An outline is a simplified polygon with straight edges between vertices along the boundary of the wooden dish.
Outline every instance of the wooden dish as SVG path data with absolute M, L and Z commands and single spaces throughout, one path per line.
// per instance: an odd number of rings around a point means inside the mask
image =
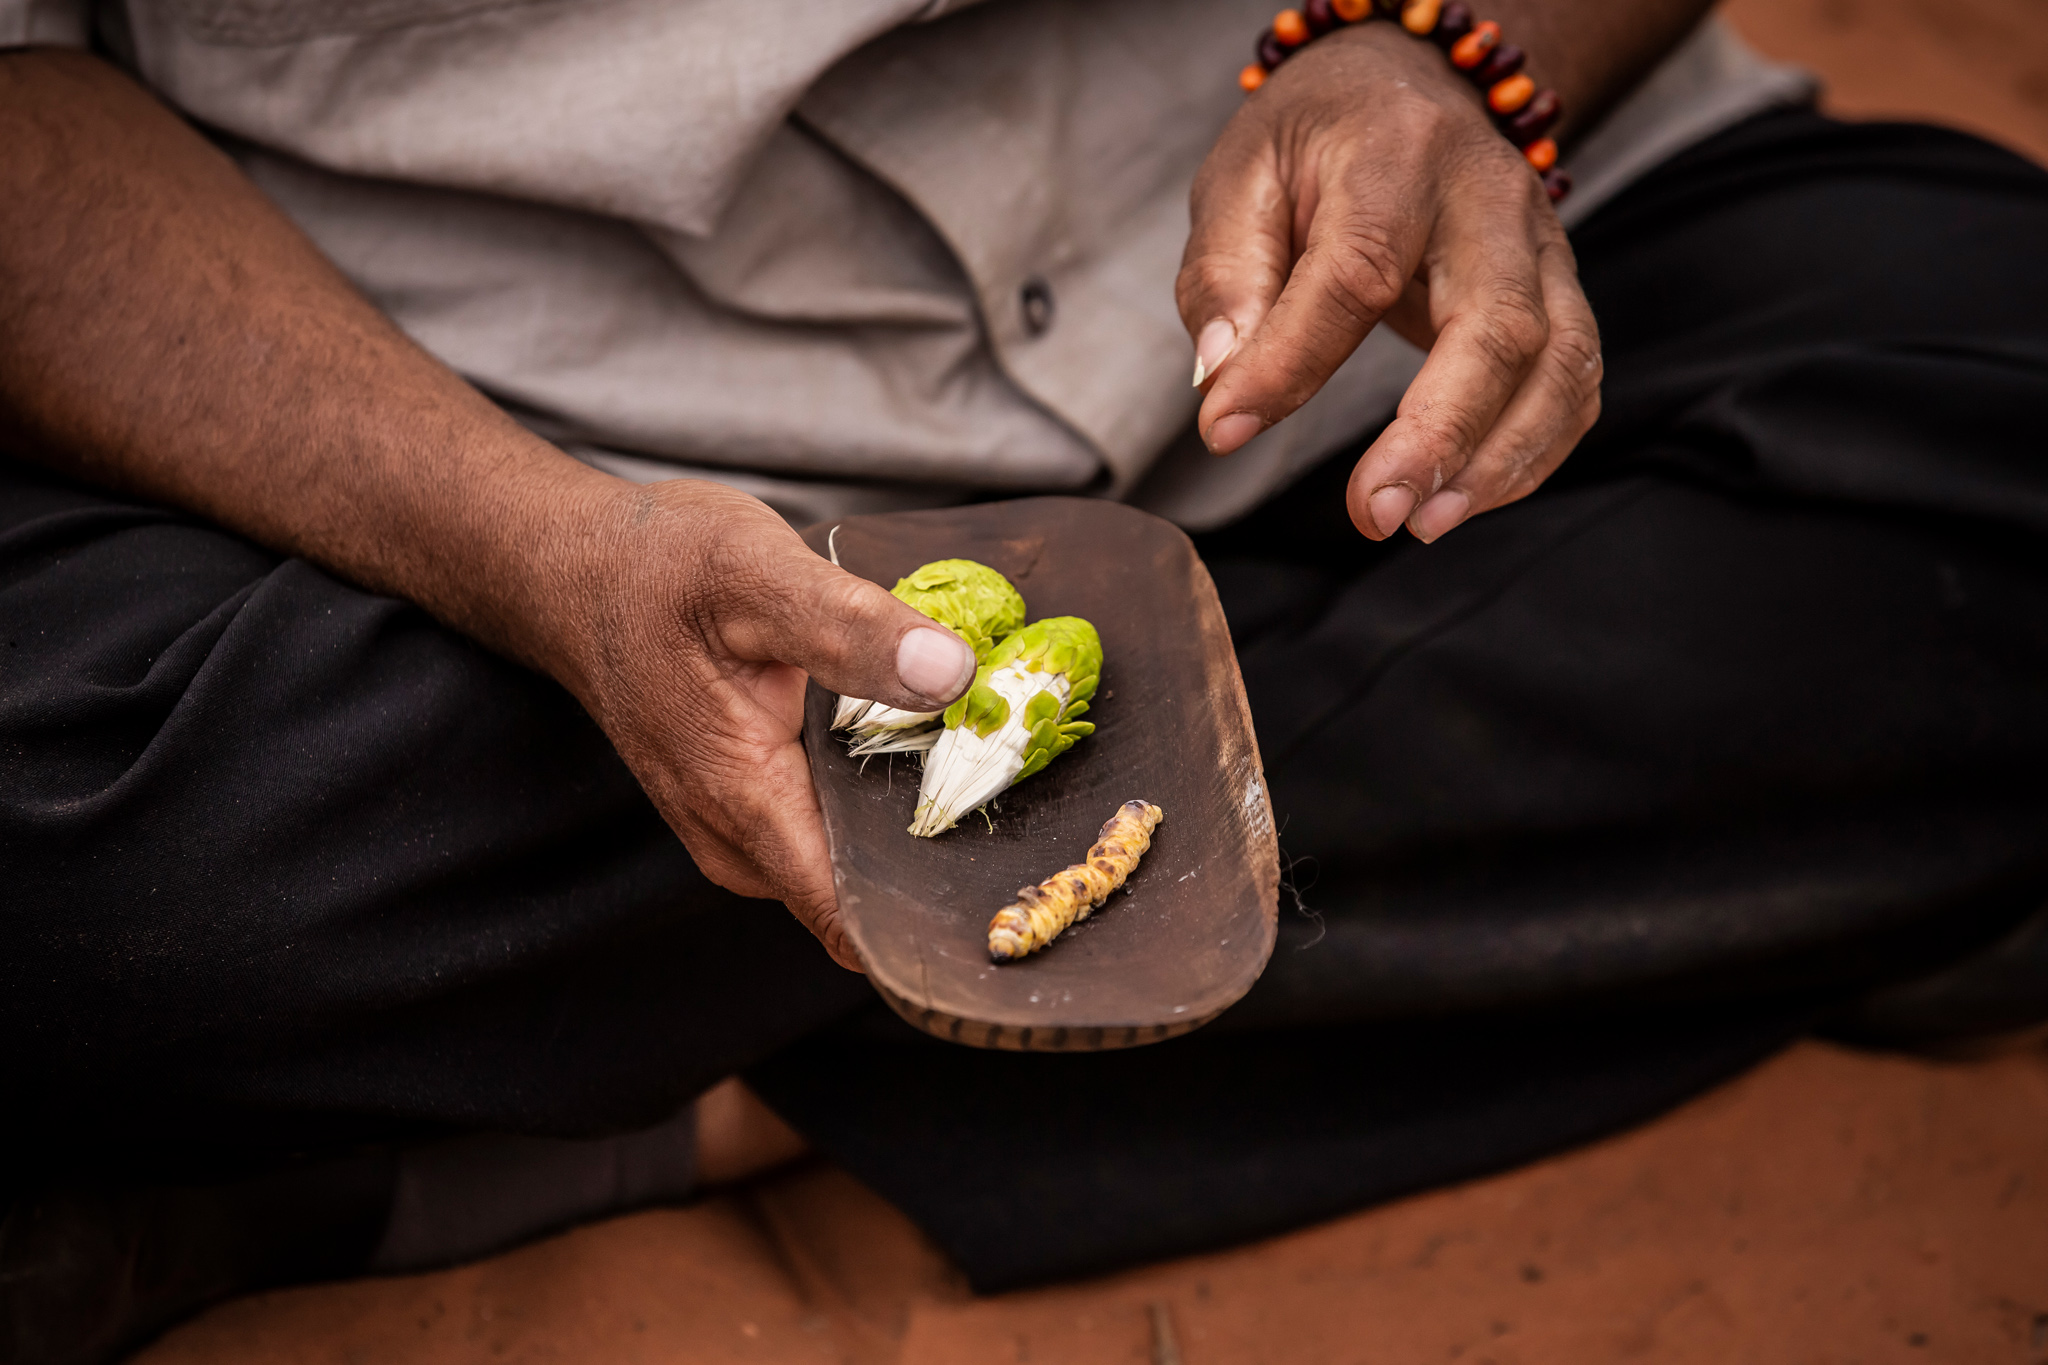
M 1265 967 L 1277 934 L 1278 851 L 1268 795 L 1231 639 L 1211 581 L 1187 537 L 1166 521 L 1115 503 L 1079 498 L 1034 498 L 948 509 L 850 518 L 809 528 L 804 538 L 822 554 L 834 524 L 841 565 L 886 587 L 924 562 L 962 556 L 1002 571 L 1025 597 L 1031 618 L 1079 614 L 1098 626 L 1106 653 L 1100 688 L 1089 715 L 1098 730 L 1049 766 L 934 840 L 907 834 L 922 770 L 916 755 L 850 760 L 843 737 L 827 731 L 834 697 L 812 684 L 804 734 L 831 848 L 842 911 L 875 988 L 903 1018 L 934 1035 L 972 1045 L 1019 1050 L 1100 1050 L 1160 1041 L 1200 1026 L 1242 997 Z M 987 922 L 1017 891 L 1081 859 L 1104 822 L 1133 797 L 1161 805 L 1166 817 L 1129 886 L 1033 957 L 998 967 L 987 956 Z

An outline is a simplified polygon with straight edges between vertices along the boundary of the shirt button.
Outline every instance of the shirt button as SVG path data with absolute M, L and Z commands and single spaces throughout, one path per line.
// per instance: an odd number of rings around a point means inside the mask
M 1034 277 L 1024 283 L 1020 292 L 1020 305 L 1024 326 L 1029 335 L 1036 337 L 1047 331 L 1051 324 L 1054 312 L 1054 299 L 1050 285 L 1042 277 Z

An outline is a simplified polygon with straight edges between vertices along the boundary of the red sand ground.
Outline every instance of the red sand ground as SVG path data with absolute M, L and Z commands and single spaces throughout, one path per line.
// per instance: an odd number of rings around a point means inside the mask
M 2048 1358 L 2048 1060 L 2040 1049 L 1962 1065 L 1863 1055 L 1809 1043 L 1644 1129 L 1505 1175 L 1422 1196 L 1249 1247 L 1059 1288 L 977 1299 L 902 1216 L 833 1167 L 810 1166 L 691 1208 L 624 1217 L 456 1271 L 279 1293 L 225 1305 L 145 1353 L 146 1365 L 482 1365 L 499 1362 L 919 1365 L 1049 1362 L 1065 1365 L 1376 1365 L 1391 1362 L 1539 1365 L 1915 1362 L 2034 1365 Z
M 2040 0 L 1730 0 L 1723 11 L 1751 42 L 1771 55 L 1810 66 L 1826 79 L 1830 108 L 1848 117 L 1912 117 L 1968 129 L 2048 163 L 2048 4 Z
M 1396 1203 L 1254 1246 L 1049 1290 L 978 1299 L 903 1217 L 840 1171 L 814 1163 L 694 1207 L 622 1217 L 456 1271 L 274 1293 L 222 1306 L 143 1353 L 145 1365 L 459 1365 L 507 1362 L 915 1365 L 1052 1362 L 1062 1365 L 1378 1365 L 1382 1362 L 1536 1365 L 1918 1362 L 2048 1365 L 2048 1048 L 1947 1064 L 1806 1045 L 1641 1130 L 1508 1174 Z M 2048 160 L 2048 4 L 2041 0 L 1734 0 L 1727 12 L 1757 45 L 1820 70 L 1843 114 L 1932 118 L 1983 133 Z

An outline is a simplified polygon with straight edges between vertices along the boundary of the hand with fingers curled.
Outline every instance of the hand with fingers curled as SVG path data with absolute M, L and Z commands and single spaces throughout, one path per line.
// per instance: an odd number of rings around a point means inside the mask
M 1300 50 L 1248 99 L 1215 144 L 1193 186 L 1191 233 L 1177 285 L 1179 311 L 1197 347 L 1196 384 L 1207 387 L 1197 426 L 1210 450 L 1224 456 L 1292 413 L 1318 391 L 1374 327 L 1384 323 L 1429 354 L 1392 421 L 1359 460 L 1348 487 L 1348 511 L 1361 533 L 1378 541 L 1406 525 L 1421 541 L 1433 541 L 1472 516 L 1530 494 L 1559 466 L 1599 415 L 1601 368 L 1598 328 L 1578 281 L 1571 248 L 1540 180 L 1519 151 L 1493 127 L 1478 96 L 1435 49 L 1386 23 L 1335 32 Z
M 719 484 L 678 480 L 622 490 L 597 517 L 592 556 L 551 610 L 556 672 L 591 712 L 707 878 L 741 895 L 782 899 L 844 967 L 861 970 L 839 915 L 827 843 L 801 740 L 807 675 L 837 692 L 914 710 L 942 709 L 969 686 L 977 660 L 961 640 L 874 583 L 845 572 L 811 551 L 777 514 L 755 499 Z

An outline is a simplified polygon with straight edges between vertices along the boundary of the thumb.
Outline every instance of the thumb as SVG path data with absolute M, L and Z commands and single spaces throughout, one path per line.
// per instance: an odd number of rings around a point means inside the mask
M 755 662 L 783 662 L 803 669 L 827 689 L 905 709 L 927 711 L 942 708 L 966 690 L 976 671 L 976 656 L 960 638 L 876 585 L 826 562 L 792 534 L 761 552 L 761 562 L 730 585 L 732 590 L 719 613 L 718 639 L 734 657 Z
M 1191 197 L 1191 231 L 1176 285 L 1177 304 L 1183 323 L 1196 344 L 1195 386 L 1204 387 L 1246 340 L 1253 336 L 1285 285 L 1292 267 L 1292 206 L 1269 155 L 1259 144 L 1234 139 L 1232 148 L 1217 147 L 1199 175 Z

